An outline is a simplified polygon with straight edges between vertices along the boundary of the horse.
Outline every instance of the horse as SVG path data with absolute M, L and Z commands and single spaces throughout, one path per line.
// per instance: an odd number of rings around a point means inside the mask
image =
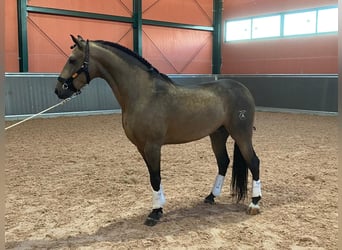
M 232 195 L 238 202 L 247 196 L 248 168 L 252 175 L 252 198 L 246 212 L 252 215 L 260 213 L 261 183 L 259 176 L 259 169 L 260 161 L 254 150 L 252 143 L 252 136 L 254 127 L 255 103 L 250 91 L 241 83 L 234 80 L 226 79 L 187 86 L 183 86 L 175 83 L 166 75 L 160 72 L 145 59 L 131 50 L 117 43 L 100 40 L 85 40 L 80 36 L 70 35 L 74 44 L 71 48 L 72 52 L 57 79 L 55 94 L 61 99 L 65 99 L 80 93 L 81 89 L 94 78 L 98 77 L 104 79 L 110 86 L 122 110 L 122 126 L 127 137 L 136 147 L 146 164 L 152 189 L 152 210 L 148 215 L 144 225 L 153 226 L 159 222 L 163 214 L 163 207 L 166 201 L 161 181 L 161 146 L 169 144 L 179 144 L 194 141 L 209 136 L 218 167 L 218 171 L 212 188 L 203 201 L 214 205 L 216 197 L 220 195 L 230 160 L 227 152 L 226 143 L 229 136 L 233 137 L 234 145 L 231 184 Z

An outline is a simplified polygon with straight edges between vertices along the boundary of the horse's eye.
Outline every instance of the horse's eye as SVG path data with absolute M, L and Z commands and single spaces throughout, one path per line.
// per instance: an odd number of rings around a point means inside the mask
M 74 58 L 69 58 L 68 62 L 71 64 L 75 64 L 76 63 L 76 59 Z

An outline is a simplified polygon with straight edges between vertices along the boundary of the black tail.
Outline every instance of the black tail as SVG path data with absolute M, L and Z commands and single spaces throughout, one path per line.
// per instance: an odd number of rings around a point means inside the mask
M 232 171 L 232 176 L 231 187 L 233 194 L 233 196 L 237 198 L 237 202 L 238 202 L 246 197 L 247 192 L 248 176 L 248 167 L 245 160 L 244 159 L 238 146 L 235 142 L 234 144 L 234 155 Z

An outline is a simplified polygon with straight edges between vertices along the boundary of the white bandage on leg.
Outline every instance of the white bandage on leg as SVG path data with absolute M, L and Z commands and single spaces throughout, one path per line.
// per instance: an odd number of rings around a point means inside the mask
M 216 177 L 214 185 L 212 190 L 212 194 L 215 196 L 219 196 L 221 192 L 225 176 L 219 175 L 219 173 Z
M 262 196 L 261 191 L 261 184 L 260 180 L 254 181 L 256 180 L 253 180 L 252 193 L 252 197 L 259 197 L 259 196 L 261 197 Z
M 152 208 L 155 209 L 162 208 L 166 201 L 165 198 L 163 191 L 162 185 L 160 185 L 160 187 L 159 191 L 154 191 L 153 189 L 153 193 Z

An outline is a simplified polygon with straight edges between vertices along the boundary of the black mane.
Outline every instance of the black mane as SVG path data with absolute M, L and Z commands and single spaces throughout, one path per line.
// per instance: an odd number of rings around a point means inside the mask
M 162 79 L 170 82 L 173 83 L 173 82 L 167 75 L 160 72 L 154 66 L 141 56 L 136 53 L 128 48 L 117 43 L 101 40 L 96 40 L 92 42 L 94 42 L 104 46 L 107 46 L 115 48 L 133 57 L 143 64 L 143 65 L 147 67 L 147 71 L 161 77 Z

